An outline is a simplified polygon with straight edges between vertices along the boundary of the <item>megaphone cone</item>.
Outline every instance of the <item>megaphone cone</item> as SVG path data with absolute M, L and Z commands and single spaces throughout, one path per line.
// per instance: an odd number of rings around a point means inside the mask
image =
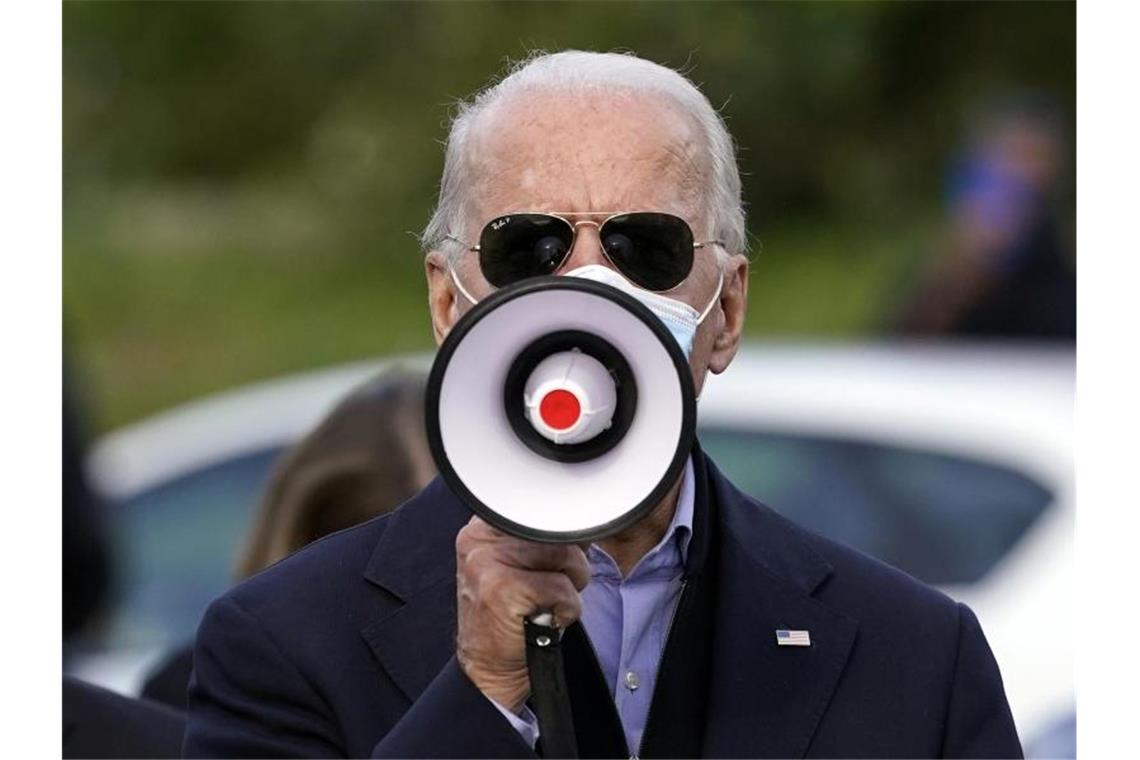
M 601 539 L 634 524 L 657 505 L 680 475 L 693 442 L 696 416 L 695 393 L 686 358 L 664 325 L 639 301 L 608 285 L 576 278 L 551 276 L 531 279 L 497 291 L 477 304 L 457 322 L 441 346 L 429 376 L 425 401 L 429 447 L 444 480 L 476 514 L 504 531 L 535 541 L 580 542 Z

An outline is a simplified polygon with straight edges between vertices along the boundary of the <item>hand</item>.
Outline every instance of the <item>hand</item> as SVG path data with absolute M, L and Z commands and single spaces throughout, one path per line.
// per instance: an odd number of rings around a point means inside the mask
M 589 567 L 584 553 L 579 546 L 535 543 L 511 536 L 492 527 L 478 517 L 473 517 L 457 536 L 457 660 L 467 676 L 488 698 L 513 711 L 520 710 L 530 690 L 525 654 L 523 619 L 541 610 L 552 611 L 557 627 L 564 628 L 578 619 L 581 613 L 581 602 L 578 591 L 585 588 L 589 580 Z

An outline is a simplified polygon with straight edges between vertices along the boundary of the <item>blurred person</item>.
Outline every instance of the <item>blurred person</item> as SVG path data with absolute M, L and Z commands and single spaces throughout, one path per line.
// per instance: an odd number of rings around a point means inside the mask
M 404 370 L 388 371 L 361 386 L 340 402 L 318 427 L 284 455 L 269 482 L 237 565 L 238 578 L 247 578 L 317 539 L 388 512 L 421 490 L 436 474 L 426 437 L 424 421 L 425 375 Z
M 111 555 L 104 522 L 104 504 L 88 480 L 84 466 L 81 426 L 72 385 L 68 383 L 65 371 L 62 405 L 62 588 L 63 652 L 66 665 L 69 646 L 99 615 L 109 601 Z M 61 686 L 62 758 L 172 758 L 179 757 L 184 728 L 184 715 L 149 700 L 129 698 L 65 675 Z
M 552 610 L 560 628 L 578 747 L 583 757 L 1021 756 L 996 662 L 971 610 L 892 568 L 803 530 L 736 489 L 695 445 L 683 472 L 655 508 L 629 529 L 585 547 L 534 543 L 499 532 L 480 519 L 438 478 L 397 511 L 312 545 L 234 588 L 211 605 L 198 629 L 185 749 L 187 756 L 533 757 L 542 751 L 541 729 L 530 709 L 522 620 L 539 609 Z M 749 265 L 739 176 L 731 136 L 706 97 L 684 75 L 633 55 L 569 52 L 534 55 L 461 107 L 449 133 L 438 207 L 423 237 L 429 308 L 435 339 L 441 342 L 474 302 L 494 290 L 474 243 L 503 231 L 536 245 L 510 248 L 514 273 L 589 276 L 621 289 L 676 325 L 698 394 L 708 374 L 727 370 L 739 346 L 746 308 Z M 653 249 L 638 248 L 605 220 L 651 214 Z M 671 275 L 652 292 L 633 284 L 649 270 Z M 795 634 L 798 646 L 783 646 L 781 634 Z
M 1062 229 L 1062 219 L 1057 209 L 1066 172 L 1071 171 L 1059 113 L 1051 104 L 1038 98 L 1025 97 L 1010 100 L 988 110 L 977 127 L 972 143 L 951 170 L 949 185 L 949 229 L 946 247 L 931 263 L 903 316 L 902 329 L 912 334 L 949 334 L 974 337 L 1076 340 L 1076 279 L 1074 251 Z
M 88 481 L 85 470 L 80 420 L 65 373 L 62 413 L 62 610 L 64 653 L 66 658 L 68 642 L 83 630 L 106 604 L 110 587 L 110 558 L 103 513 L 104 505 Z
M 423 417 L 425 376 L 396 368 L 370 380 L 344 398 L 315 429 L 281 456 L 266 488 L 236 566 L 237 581 L 252 576 L 313 541 L 385 513 L 414 495 L 435 476 L 435 467 L 427 443 Z M 192 668 L 192 648 L 187 646 L 176 651 L 149 675 L 143 687 L 143 696 L 185 710 L 186 692 Z

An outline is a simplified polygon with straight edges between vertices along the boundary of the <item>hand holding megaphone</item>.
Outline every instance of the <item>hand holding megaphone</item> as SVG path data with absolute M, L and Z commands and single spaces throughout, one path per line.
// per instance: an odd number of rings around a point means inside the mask
M 465 673 L 484 694 L 509 710 L 518 712 L 531 690 L 520 621 L 539 610 L 550 610 L 552 627 L 563 629 L 578 619 L 581 613 L 580 591 L 589 582 L 589 568 L 582 549 L 572 544 L 541 544 L 506 534 L 476 516 L 457 535 L 457 658 Z

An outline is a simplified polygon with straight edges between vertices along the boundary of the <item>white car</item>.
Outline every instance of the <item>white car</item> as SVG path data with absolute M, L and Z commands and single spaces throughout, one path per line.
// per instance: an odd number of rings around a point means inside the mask
M 975 609 L 1001 668 L 1010 704 L 1026 749 L 1055 725 L 1071 726 L 1075 711 L 1071 612 L 1074 540 L 1072 419 L 1076 362 L 1072 348 L 907 343 L 870 345 L 749 344 L 724 375 L 711 377 L 699 402 L 699 441 L 722 470 L 739 487 L 808 528 L 871 554 L 945 590 Z M 76 675 L 127 693 L 137 693 L 147 671 L 164 652 L 188 642 L 207 603 L 231 583 L 230 567 L 271 464 L 281 450 L 312 428 L 344 394 L 394 361 L 427 369 L 430 354 L 394 360 L 346 365 L 252 385 L 182 406 L 106 436 L 93 450 L 88 466 L 94 483 L 115 505 L 113 525 L 120 582 L 118 607 L 102 629 L 69 656 L 67 668 Z

